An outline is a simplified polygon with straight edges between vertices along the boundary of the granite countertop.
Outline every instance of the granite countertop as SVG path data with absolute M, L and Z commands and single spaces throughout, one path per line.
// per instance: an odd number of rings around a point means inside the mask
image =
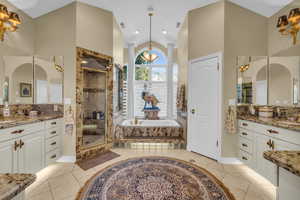
M 9 200 L 13 198 L 23 191 L 36 180 L 36 176 L 32 174 L 0 174 L 0 200 Z
M 62 115 L 41 115 L 34 117 L 24 116 L 20 116 L 5 118 L 1 118 L 0 116 L 0 129 L 3 129 L 12 127 L 22 125 L 33 123 L 40 122 L 48 120 L 61 118 L 64 116 Z
M 242 116 L 238 116 L 238 119 L 243 120 L 245 120 L 262 124 L 273 126 L 277 127 L 282 128 L 288 129 L 294 131 L 300 131 L 300 123 L 294 122 L 290 122 L 286 120 L 282 119 L 274 118 L 263 118 L 255 116 L 248 115 L 244 115 Z
M 287 170 L 294 174 L 298 176 L 300 176 L 300 150 L 298 151 L 268 151 L 264 152 L 264 158 Z

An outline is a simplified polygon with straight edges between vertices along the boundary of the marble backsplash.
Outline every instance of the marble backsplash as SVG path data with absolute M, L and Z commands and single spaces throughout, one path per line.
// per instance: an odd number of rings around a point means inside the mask
M 11 116 L 14 116 L 19 114 L 22 113 L 25 115 L 29 115 L 30 111 L 38 111 L 38 114 L 57 115 L 63 115 L 64 111 L 64 105 L 62 104 L 18 104 L 14 105 L 9 105 Z M 0 105 L 0 117 L 4 116 L 3 115 L 3 110 L 4 106 L 2 105 Z M 55 111 L 55 105 L 57 109 Z
M 270 106 L 268 107 L 272 107 L 274 111 L 274 117 L 289 118 L 296 118 L 300 117 L 300 107 L 286 106 Z M 250 111 L 250 105 L 240 105 L 238 106 L 237 107 L 237 116 L 243 116 L 252 115 Z M 262 106 L 258 106 L 254 105 L 255 112 L 255 116 L 258 116 L 258 113 L 259 107 L 263 107 Z M 277 113 L 278 110 L 280 110 L 282 116 L 278 116 Z

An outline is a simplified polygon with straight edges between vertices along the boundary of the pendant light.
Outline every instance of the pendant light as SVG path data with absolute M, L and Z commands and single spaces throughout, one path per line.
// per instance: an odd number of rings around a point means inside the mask
M 158 57 L 159 56 L 154 53 L 153 54 L 152 47 L 152 20 L 153 12 L 149 12 L 150 22 L 150 32 L 149 36 L 150 34 L 149 45 L 149 49 L 143 52 L 142 57 L 146 62 L 151 63 L 155 61 Z

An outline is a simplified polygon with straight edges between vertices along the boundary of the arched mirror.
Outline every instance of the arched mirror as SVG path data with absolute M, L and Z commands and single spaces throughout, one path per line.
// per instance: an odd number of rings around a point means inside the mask
M 237 98 L 238 104 L 248 104 L 263 105 L 267 105 L 268 101 L 268 80 L 267 82 L 268 76 L 268 58 L 264 56 L 239 56 L 237 59 L 237 70 L 238 78 L 237 76 L 238 81 L 237 86 Z
M 270 57 L 269 64 L 269 104 L 271 105 L 286 106 L 297 105 L 299 96 L 298 92 L 299 88 L 299 79 L 300 57 Z

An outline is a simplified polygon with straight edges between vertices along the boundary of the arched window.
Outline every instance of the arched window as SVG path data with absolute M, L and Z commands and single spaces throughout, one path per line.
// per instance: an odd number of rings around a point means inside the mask
M 154 49 L 153 48 L 152 53 L 157 55 L 158 57 L 154 62 L 150 63 L 144 60 L 142 56 L 146 50 L 144 50 L 136 57 L 135 64 L 138 65 L 145 65 L 149 64 L 156 65 L 167 65 L 167 59 L 163 52 L 159 51 L 161 50 Z
M 142 98 L 142 91 L 146 90 L 156 96 L 159 101 L 158 106 L 160 109 L 159 117 L 167 117 L 167 105 L 168 101 L 167 96 L 168 96 L 167 83 L 167 77 L 169 76 L 167 73 L 167 67 L 168 61 L 166 55 L 162 51 L 157 49 L 153 49 L 151 53 L 155 53 L 158 57 L 154 62 L 150 63 L 144 60 L 142 56 L 146 50 L 142 50 L 137 54 L 135 62 L 135 73 L 134 96 L 134 100 L 135 104 L 134 111 L 135 116 L 144 116 L 143 109 L 144 105 L 144 101 Z

